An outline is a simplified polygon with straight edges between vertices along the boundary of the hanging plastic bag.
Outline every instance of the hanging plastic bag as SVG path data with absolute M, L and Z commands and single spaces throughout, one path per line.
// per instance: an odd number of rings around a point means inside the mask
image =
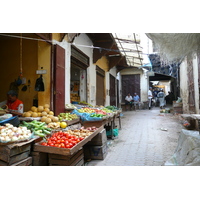
M 40 75 L 40 76 L 36 81 L 35 87 L 35 91 L 44 91 L 44 85 L 42 75 Z

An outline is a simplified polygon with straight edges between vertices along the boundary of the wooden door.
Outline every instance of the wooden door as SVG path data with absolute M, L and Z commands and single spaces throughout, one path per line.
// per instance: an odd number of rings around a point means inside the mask
M 55 115 L 57 115 L 65 111 L 65 49 L 58 45 L 55 45 L 55 55 L 54 74 L 54 109 Z
M 116 106 L 116 96 L 115 81 L 115 77 L 110 74 L 110 95 L 109 93 L 110 97 L 110 105 L 112 106 Z
M 105 100 L 105 88 L 104 83 L 105 75 L 105 71 L 98 66 L 96 66 L 96 105 L 100 105 L 104 106 Z
M 100 105 L 104 106 L 104 77 L 97 73 L 96 74 L 96 90 L 97 88 L 96 93 L 96 105 Z
M 126 94 L 130 93 L 132 97 L 133 96 L 135 92 L 141 97 L 140 94 L 140 76 L 139 74 L 136 74 L 132 75 L 122 75 L 122 103 L 126 102 L 125 101 L 125 97 L 128 95 Z

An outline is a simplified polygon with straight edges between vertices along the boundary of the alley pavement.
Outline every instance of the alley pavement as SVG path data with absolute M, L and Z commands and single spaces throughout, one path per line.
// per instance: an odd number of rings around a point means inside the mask
M 108 153 L 104 160 L 92 160 L 84 164 L 87 166 L 163 166 L 166 161 L 172 156 L 177 146 L 178 138 L 182 128 L 183 128 L 179 120 L 178 116 L 171 113 L 160 113 L 160 108 L 154 106 L 151 110 L 147 110 L 127 111 L 122 112 L 123 116 L 121 118 L 122 127 L 119 131 L 119 135 L 114 140 L 108 139 Z M 116 125 L 119 125 L 118 121 L 116 121 Z

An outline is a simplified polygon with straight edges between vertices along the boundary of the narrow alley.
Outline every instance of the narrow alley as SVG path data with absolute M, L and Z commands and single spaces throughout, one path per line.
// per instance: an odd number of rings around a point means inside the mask
M 85 164 L 87 166 L 163 166 L 166 161 L 172 156 L 176 148 L 179 135 L 183 127 L 180 123 L 177 115 L 173 115 L 172 113 L 160 113 L 160 109 L 158 107 L 154 107 L 150 110 L 126 111 L 122 113 L 123 115 L 121 119 L 122 123 L 122 128 L 119 132 L 119 135 L 114 140 L 108 139 L 108 153 L 104 160 L 93 160 Z M 115 123 L 118 125 L 118 122 Z

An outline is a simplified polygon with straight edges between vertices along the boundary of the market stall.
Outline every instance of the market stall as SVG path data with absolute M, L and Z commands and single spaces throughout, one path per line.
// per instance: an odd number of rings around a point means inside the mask
M 113 107 L 107 108 L 106 107 L 96 108 L 87 107 L 84 105 L 77 105 L 77 108 L 66 108 L 71 110 L 71 112 L 61 113 L 54 117 L 54 112 L 49 110 L 47 106 L 37 107 L 33 106 L 29 111 L 23 113 L 22 117 L 12 116 L 5 120 L 0 121 L 0 151 L 4 152 L 0 158 L 0 166 L 8 166 L 12 165 L 17 166 L 54 166 L 58 165 L 73 166 L 79 166 L 84 165 L 84 159 L 104 159 L 107 154 L 107 136 L 106 128 L 110 126 L 111 138 L 114 139 L 113 131 L 115 127 L 115 120 L 119 117 L 120 128 L 121 128 L 120 115 L 121 111 Z

